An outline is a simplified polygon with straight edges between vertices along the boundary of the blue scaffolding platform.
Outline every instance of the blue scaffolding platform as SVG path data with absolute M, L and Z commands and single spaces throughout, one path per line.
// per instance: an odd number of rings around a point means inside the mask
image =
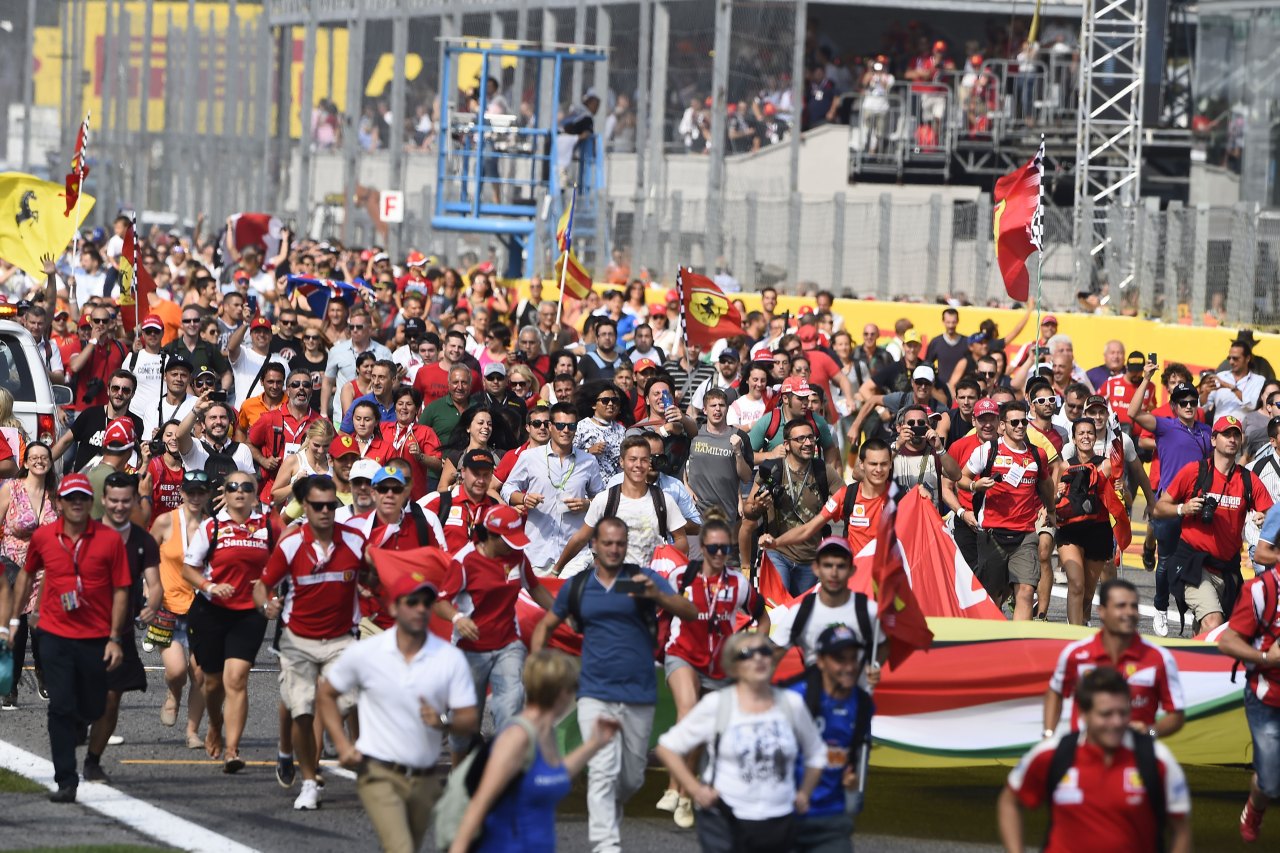
M 467 38 L 442 41 L 441 114 L 433 229 L 493 235 L 507 247 L 506 277 L 528 277 L 539 270 L 539 223 L 552 222 L 544 231 L 544 248 L 549 254 L 557 222 L 576 182 L 578 189 L 574 237 L 593 241 L 607 225 L 602 205 L 604 178 L 603 142 L 597 133 L 575 141 L 560 130 L 561 96 L 571 63 L 603 62 L 607 55 L 595 48 L 576 46 L 540 48 Z M 533 94 L 528 112 L 515 103 L 513 112 L 493 112 L 487 80 L 512 63 L 518 63 Z M 474 108 L 460 109 L 455 94 L 472 82 L 461 79 L 463 63 L 478 67 Z

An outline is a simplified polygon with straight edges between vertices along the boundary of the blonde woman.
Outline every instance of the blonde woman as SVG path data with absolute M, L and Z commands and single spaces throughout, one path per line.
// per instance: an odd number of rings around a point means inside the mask
M 14 448 L 14 459 L 24 459 L 26 445 L 30 438 L 20 420 L 13 413 L 14 397 L 8 389 L 0 387 L 0 428 L 8 427 L 16 430 L 18 437 L 18 447 Z
M 508 384 L 517 397 L 530 409 L 539 403 L 541 386 L 531 368 L 525 364 L 517 363 L 508 369 Z
M 301 477 L 316 474 L 333 475 L 328 449 L 336 434 L 333 426 L 329 421 L 322 418 L 313 422 L 307 431 L 303 442 L 297 453 L 287 455 L 281 463 L 274 481 L 271 498 L 274 506 L 279 507 L 289 502 L 292 497 L 292 484 Z

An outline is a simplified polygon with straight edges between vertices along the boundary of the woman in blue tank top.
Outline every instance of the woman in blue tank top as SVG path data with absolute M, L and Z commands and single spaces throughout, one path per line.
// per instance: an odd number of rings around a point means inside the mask
M 598 718 L 592 738 L 564 758 L 560 756 L 554 731 L 555 723 L 573 706 L 578 684 L 578 660 L 557 650 L 545 649 L 528 656 L 523 673 L 526 702 L 523 712 L 494 740 L 481 780 L 464 814 L 449 853 L 467 853 L 479 835 L 478 850 L 482 853 L 546 853 L 556 848 L 555 814 L 559 801 L 569 792 L 572 777 L 585 767 L 589 759 L 620 731 L 616 719 Z

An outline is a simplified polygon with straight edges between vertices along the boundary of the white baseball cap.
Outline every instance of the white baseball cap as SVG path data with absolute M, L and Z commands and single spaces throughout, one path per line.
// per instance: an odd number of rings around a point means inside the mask
M 935 373 L 932 367 L 925 365 L 918 365 L 914 370 L 912 374 L 912 381 L 923 380 L 933 384 L 935 381 Z

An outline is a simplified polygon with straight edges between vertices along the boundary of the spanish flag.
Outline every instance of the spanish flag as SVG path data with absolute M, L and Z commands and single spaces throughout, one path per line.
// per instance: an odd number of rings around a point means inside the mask
M 563 282 L 563 291 L 579 299 L 585 299 L 592 289 L 592 279 L 571 249 L 562 253 L 556 263 L 555 276 Z
M 70 215 L 65 215 L 65 186 L 20 173 L 0 172 L 0 257 L 16 265 L 34 279 L 43 279 L 43 263 L 39 260 L 44 255 L 60 256 L 71 241 L 77 229 L 92 210 L 96 199 L 86 194 L 80 194 L 80 202 Z
M 575 183 L 570 202 L 558 222 L 556 233 L 557 245 L 561 253 L 568 251 L 572 245 L 572 231 L 574 211 L 576 204 L 577 185 Z

